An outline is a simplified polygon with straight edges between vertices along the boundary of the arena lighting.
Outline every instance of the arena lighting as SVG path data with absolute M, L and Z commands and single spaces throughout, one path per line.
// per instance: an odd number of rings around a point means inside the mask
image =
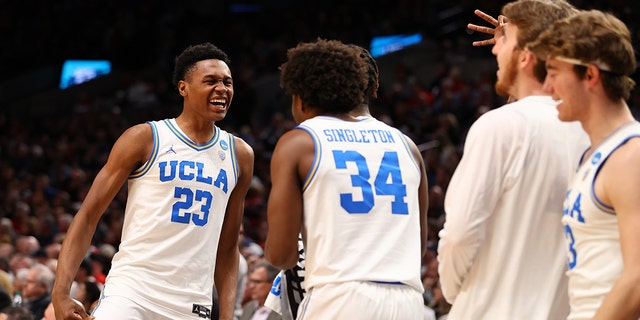
M 408 46 L 416 44 L 422 42 L 422 35 L 418 33 L 412 34 L 402 34 L 383 36 L 379 36 L 373 37 L 370 43 L 370 50 L 371 54 L 374 58 L 390 53 L 400 50 Z
M 65 89 L 71 86 L 80 84 L 101 76 L 105 76 L 111 72 L 111 62 L 108 60 L 66 60 L 63 64 L 61 72 L 59 85 L 60 89 Z

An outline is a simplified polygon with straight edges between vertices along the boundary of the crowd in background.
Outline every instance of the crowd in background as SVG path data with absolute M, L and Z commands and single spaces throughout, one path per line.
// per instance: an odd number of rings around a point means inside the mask
M 490 73 L 468 78 L 463 76 L 458 62 L 490 56 L 490 48 L 471 48 L 473 38 L 459 25 L 477 21 L 472 14 L 475 4 L 464 0 L 454 8 L 447 1 L 331 1 L 306 4 L 303 12 L 300 3 L 284 0 L 262 5 L 263 13 L 229 12 L 233 1 L 226 1 L 222 10 L 211 2 L 117 1 L 102 3 L 69 0 L 60 2 L 39 1 L 28 14 L 14 7 L 0 12 L 0 33 L 6 42 L 22 44 L 0 52 L 3 62 L 19 56 L 40 63 L 55 63 L 70 56 L 91 58 L 107 56 L 126 73 L 115 89 L 95 95 L 78 91 L 71 105 L 53 107 L 66 111 L 44 117 L 14 116 L 10 110 L 0 109 L 0 276 L 0 285 L 12 299 L 22 294 L 29 268 L 40 263 L 55 271 L 55 260 L 69 223 L 82 202 L 94 177 L 105 162 L 116 138 L 132 124 L 177 116 L 180 109 L 179 98 L 170 85 L 174 55 L 187 45 L 209 40 L 230 54 L 236 94 L 227 118 L 218 125 L 248 141 L 255 151 L 255 176 L 246 200 L 242 253 L 250 264 L 260 259 L 261 247 L 266 235 L 266 203 L 270 185 L 269 167 L 270 155 L 279 136 L 295 125 L 289 113 L 289 100 L 280 92 L 265 96 L 255 86 L 255 79 L 277 73 L 277 68 L 284 60 L 286 49 L 301 41 L 321 36 L 367 46 L 370 36 L 420 31 L 437 44 L 437 61 L 428 61 L 440 67 L 428 83 L 399 61 L 381 86 L 378 98 L 371 107 L 372 115 L 401 129 L 420 146 L 427 166 L 429 183 L 430 250 L 423 262 L 425 303 L 441 314 L 446 313 L 446 305 L 438 292 L 436 249 L 438 232 L 445 220 L 443 203 L 449 180 L 460 158 L 466 131 L 478 116 L 505 102 L 493 92 L 494 75 Z M 86 259 L 84 276 L 77 277 L 78 284 L 89 282 L 99 288 L 109 270 L 109 262 L 119 244 L 127 192 L 124 187 L 103 216 Z M 626 22 L 634 35 L 636 48 L 640 39 L 638 13 L 622 1 L 586 1 L 571 1 L 579 8 L 597 7 L 612 10 Z M 27 70 L 24 64 L 7 63 L 0 67 L 0 74 L 15 75 Z M 481 8 L 494 15 L 503 2 L 486 0 Z M 640 115 L 640 95 L 636 89 L 629 104 L 636 116 Z M 461 12 L 456 19 L 442 13 L 447 10 Z M 442 30 L 447 24 L 454 27 L 449 33 Z M 14 1 L 6 6 L 19 6 Z

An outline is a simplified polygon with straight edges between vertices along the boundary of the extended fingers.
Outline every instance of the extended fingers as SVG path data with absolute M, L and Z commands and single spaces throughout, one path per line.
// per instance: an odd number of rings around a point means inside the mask
M 476 9 L 474 12 L 476 15 L 494 26 L 498 26 L 498 20 L 492 17 L 491 15 L 487 14 L 480 10 Z
M 494 45 L 495 43 L 495 38 L 491 38 L 491 39 L 475 41 L 472 44 L 472 45 L 477 47 L 480 46 L 487 46 Z
M 482 26 L 477 25 L 469 23 L 467 26 L 467 28 L 472 30 L 487 34 L 494 35 L 495 33 L 495 28 L 493 28 Z

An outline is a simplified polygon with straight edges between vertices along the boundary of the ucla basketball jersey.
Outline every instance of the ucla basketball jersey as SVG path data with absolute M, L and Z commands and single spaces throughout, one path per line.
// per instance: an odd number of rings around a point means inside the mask
M 640 136 L 640 123 L 634 121 L 620 127 L 599 144 L 588 158 L 584 159 L 567 193 L 565 201 L 562 220 L 565 230 L 565 236 L 568 246 L 568 263 L 569 289 L 571 309 L 570 319 L 591 319 L 616 280 L 620 277 L 623 267 L 617 218 L 615 213 L 615 209 L 601 202 L 594 193 L 594 182 L 602 166 L 615 150 L 631 138 Z
M 421 176 L 419 164 L 411 152 L 407 137 L 398 130 L 372 118 L 362 118 L 356 122 L 344 121 L 334 117 L 319 116 L 305 121 L 297 127 L 310 133 L 315 145 L 315 158 L 309 173 L 303 183 L 304 225 L 302 232 L 306 257 L 305 287 L 310 288 L 323 284 L 350 281 L 373 281 L 408 284 L 422 293 L 423 287 L 420 278 L 421 255 L 420 216 L 418 201 L 418 190 Z
M 150 159 L 141 167 L 130 175 L 128 185 L 128 200 L 125 213 L 122 240 L 118 252 L 114 257 L 105 288 L 105 294 L 123 295 L 139 303 L 150 302 L 145 304 L 148 308 L 161 307 L 182 313 L 191 314 L 194 303 L 211 308 L 214 270 L 219 239 L 228 199 L 237 181 L 237 166 L 233 136 L 217 127 L 213 138 L 205 144 L 196 144 L 184 134 L 173 118 L 161 121 L 148 122 L 152 129 L 154 145 Z

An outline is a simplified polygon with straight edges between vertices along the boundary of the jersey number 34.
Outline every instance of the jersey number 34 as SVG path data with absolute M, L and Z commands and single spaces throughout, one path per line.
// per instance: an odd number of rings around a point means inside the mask
M 376 176 L 373 185 L 369 182 L 371 176 L 368 164 L 364 156 L 357 151 L 349 150 L 334 150 L 333 153 L 336 169 L 347 169 L 347 162 L 354 162 L 358 170 L 357 174 L 351 175 L 351 183 L 354 188 L 360 188 L 362 195 L 362 201 L 355 201 L 352 193 L 340 193 L 340 205 L 350 214 L 366 214 L 370 212 L 375 204 L 375 197 L 380 196 L 389 196 L 394 198 L 391 204 L 391 213 L 405 215 L 409 213 L 408 206 L 404 199 L 407 195 L 406 185 L 402 182 L 402 176 L 399 164 L 397 152 L 385 152 L 382 159 Z

